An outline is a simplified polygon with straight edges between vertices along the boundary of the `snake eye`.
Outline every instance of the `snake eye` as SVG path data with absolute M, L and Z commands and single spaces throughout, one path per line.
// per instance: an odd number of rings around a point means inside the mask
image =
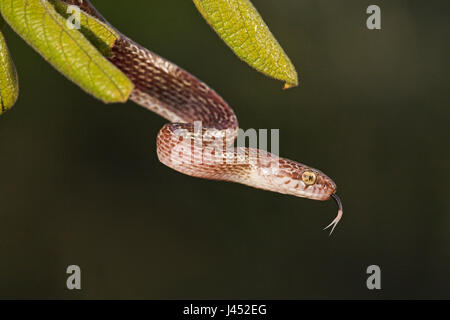
M 302 175 L 302 180 L 307 186 L 315 184 L 317 177 L 315 173 L 311 171 L 305 171 Z

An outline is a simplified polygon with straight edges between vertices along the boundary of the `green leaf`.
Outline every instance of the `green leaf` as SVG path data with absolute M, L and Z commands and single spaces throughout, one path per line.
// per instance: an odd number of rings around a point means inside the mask
M 278 42 L 272 34 L 260 15 L 249 0 L 192 0 L 205 19 L 217 33 L 235 53 L 239 57 L 255 69 L 270 77 L 287 82 L 285 88 L 293 87 L 298 85 L 298 76 L 294 66 Z
M 81 10 L 79 18 L 80 18 L 80 31 L 102 54 L 107 57 L 111 55 L 111 49 L 114 45 L 119 36 L 117 32 L 109 26 L 90 15 Z M 68 11 L 70 5 L 62 1 L 58 0 L 49 0 L 51 4 L 53 4 L 57 12 L 65 18 L 69 19 L 71 15 Z
M 87 92 L 107 103 L 127 101 L 130 94 L 133 89 L 133 84 L 124 74 L 105 58 L 101 52 L 78 30 L 69 28 L 67 20 L 56 11 L 54 6 L 48 0 L 0 0 L 0 10 L 7 23 L 48 61 L 59 71 Z
M 2 114 L 13 106 L 17 100 L 19 92 L 18 78 L 15 66 L 12 60 L 2 32 L 0 30 L 0 114 Z

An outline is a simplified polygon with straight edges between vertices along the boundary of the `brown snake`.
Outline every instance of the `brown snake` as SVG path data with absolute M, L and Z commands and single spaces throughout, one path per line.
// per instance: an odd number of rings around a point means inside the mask
M 278 157 L 272 154 L 251 148 L 237 148 L 233 146 L 239 126 L 236 115 L 226 102 L 212 89 L 189 73 L 131 40 L 115 29 L 120 36 L 112 48 L 112 54 L 107 58 L 131 80 L 135 87 L 129 99 L 171 121 L 161 129 L 157 138 L 157 151 L 159 160 L 164 164 L 184 174 L 201 178 L 236 182 L 257 188 L 285 194 L 317 200 L 328 200 L 333 198 L 339 206 L 338 214 L 331 224 L 324 229 L 331 227 L 332 233 L 343 214 L 342 204 L 336 193 L 336 184 L 327 176 L 318 170 L 288 159 Z M 87 0 L 61 0 L 66 3 L 79 6 L 84 12 L 110 25 Z M 199 130 L 194 123 L 202 123 Z

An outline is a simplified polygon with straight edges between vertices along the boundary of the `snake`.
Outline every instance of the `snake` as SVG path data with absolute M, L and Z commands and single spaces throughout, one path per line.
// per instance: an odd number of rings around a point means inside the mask
M 111 49 L 111 54 L 106 58 L 130 79 L 134 87 L 129 99 L 164 118 L 169 121 L 159 132 L 156 139 L 156 148 L 159 161 L 165 165 L 181 173 L 194 177 L 212 180 L 233 182 L 268 191 L 321 201 L 334 199 L 338 207 L 337 217 L 324 229 L 331 228 L 330 236 L 343 215 L 343 204 L 337 193 L 336 183 L 321 171 L 306 165 L 256 148 L 234 147 L 233 143 L 237 136 L 239 128 L 237 117 L 233 110 L 223 98 L 206 84 L 180 67 L 140 45 L 121 33 L 108 22 L 88 0 L 60 0 L 70 5 L 76 5 L 84 12 L 107 24 L 119 34 Z

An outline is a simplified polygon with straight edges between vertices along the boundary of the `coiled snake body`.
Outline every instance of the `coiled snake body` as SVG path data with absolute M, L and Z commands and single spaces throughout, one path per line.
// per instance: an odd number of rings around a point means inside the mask
M 235 182 L 270 191 L 317 200 L 326 200 L 333 198 L 339 206 L 338 214 L 329 226 L 332 232 L 343 215 L 342 203 L 336 193 L 336 184 L 321 171 L 288 159 L 255 149 L 230 147 L 235 139 L 239 128 L 236 115 L 226 102 L 213 90 L 191 74 L 134 42 L 119 32 L 119 37 L 112 48 L 112 54 L 107 58 L 130 79 L 135 87 L 129 99 L 171 121 L 160 130 L 157 139 L 157 151 L 159 159 L 162 163 L 184 174 L 201 178 Z M 83 11 L 107 23 L 88 0 L 62 0 L 66 3 L 79 6 Z M 201 123 L 201 127 L 196 129 L 196 123 Z

